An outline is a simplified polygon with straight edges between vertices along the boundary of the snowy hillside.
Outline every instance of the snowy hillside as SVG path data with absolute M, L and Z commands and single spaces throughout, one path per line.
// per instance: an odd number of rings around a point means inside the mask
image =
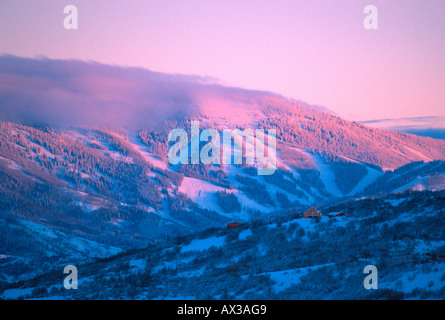
M 58 286 L 61 277 L 54 273 L 50 273 L 33 281 L 32 287 L 24 283 L 10 284 L 0 295 L 5 298 L 29 297 L 83 299 L 123 298 L 134 299 L 351 299 L 443 299 L 445 295 L 445 229 L 436 227 L 444 224 L 444 192 L 425 192 L 408 192 L 387 197 L 351 201 L 320 209 L 323 215 L 321 219 L 304 219 L 300 211 L 278 218 L 252 222 L 230 230 L 226 228 L 213 229 L 150 246 L 148 248 L 122 254 L 90 264 L 79 265 L 81 290 L 66 290 Z M 364 267 L 369 264 L 376 265 L 379 273 L 379 290 L 367 290 L 363 288 Z M 340 217 L 331 217 L 340 210 L 346 214 Z
M 68 258 L 78 261 L 92 257 L 102 257 L 119 250 L 142 248 L 153 242 L 214 227 L 221 228 L 231 221 L 249 222 L 254 219 L 278 216 L 294 211 L 300 211 L 315 204 L 336 203 L 351 197 L 357 198 L 411 190 L 444 190 L 444 161 L 415 162 L 392 171 L 383 171 L 380 167 L 343 156 L 329 156 L 279 142 L 277 156 L 278 169 L 271 175 L 259 176 L 255 167 L 239 165 L 205 166 L 201 165 L 170 165 L 163 155 L 164 146 L 153 138 L 153 131 L 130 131 L 80 127 L 64 128 L 34 127 L 2 122 L 0 126 L 2 142 L 0 148 L 0 185 L 3 192 L 0 198 L 1 212 L 0 221 L 5 229 L 9 225 L 24 225 L 19 221 L 28 221 L 41 230 L 86 242 L 80 245 L 70 245 Z M 26 278 L 44 270 L 40 261 L 48 256 L 55 257 L 53 263 L 64 261 L 61 247 L 54 247 L 45 233 L 33 232 L 34 241 L 28 239 L 26 243 L 41 243 L 40 251 L 36 256 L 35 245 L 22 245 L 22 238 L 10 233 L 16 228 L 10 228 L 1 239 L 3 250 L 0 254 L 19 257 L 33 254 L 37 258 L 28 262 L 29 270 L 35 268 L 33 273 L 16 275 L 16 265 L 24 262 L 21 258 L 11 263 L 4 259 L 0 263 L 4 267 L 6 279 Z
M 443 236 L 437 228 L 443 216 L 435 216 L 432 206 L 442 213 L 445 184 L 445 141 L 406 133 L 384 130 L 345 120 L 318 108 L 270 93 L 221 86 L 193 76 L 167 75 L 136 68 L 128 68 L 77 61 L 40 60 L 5 57 L 0 62 L 0 76 L 5 79 L 0 88 L 0 288 L 26 287 L 25 282 L 37 279 L 51 267 L 57 268 L 67 263 L 92 267 L 87 283 L 95 277 L 93 273 L 112 260 L 110 281 L 122 281 L 121 272 L 132 285 L 126 296 L 173 297 L 168 285 L 178 287 L 177 294 L 195 297 L 200 295 L 185 289 L 190 285 L 196 288 L 208 285 L 199 281 L 199 276 L 213 276 L 226 285 L 227 290 L 207 290 L 212 297 L 291 297 L 296 287 L 317 294 L 309 283 L 332 274 L 336 277 L 352 277 L 353 270 L 366 259 L 381 262 L 396 250 L 416 252 L 415 260 L 408 258 L 413 274 L 386 278 L 389 288 L 410 297 L 425 293 L 409 282 L 422 261 L 429 261 L 426 252 L 441 250 Z M 168 151 L 176 141 L 167 141 L 173 129 L 181 129 L 185 137 L 186 163 L 171 164 Z M 301 213 L 312 206 L 347 212 L 347 218 L 331 219 L 323 217 L 318 224 L 300 218 Z M 195 123 L 200 133 L 209 128 L 219 134 L 212 137 L 214 162 L 190 164 L 194 150 L 200 156 L 210 139 L 197 138 Z M 237 153 L 227 146 L 222 131 L 236 129 L 233 140 L 246 135 L 238 144 L 244 151 L 239 162 L 235 161 Z M 249 140 L 257 130 L 276 133 L 276 138 Z M 263 145 L 267 150 L 263 155 L 272 174 L 258 174 L 264 164 L 259 159 Z M 347 293 L 333 284 L 325 294 L 343 298 Z M 435 279 L 430 288 L 434 297 L 442 294 Z M 225 228 L 235 220 L 243 226 L 232 232 Z M 407 231 L 403 244 L 395 240 L 405 226 Z M 377 247 L 361 238 L 362 234 L 378 240 Z M 5 291 L 4 297 L 18 297 L 22 291 Z M 247 162 L 247 150 L 254 150 L 255 162 Z M 428 272 L 421 281 L 437 277 L 438 273 Z M 339 276 L 339 265 L 345 265 L 346 275 Z M 414 232 L 409 223 L 429 232 Z M 148 293 L 143 290 L 153 283 L 157 285 Z M 401 200 L 406 193 L 416 201 Z M 160 281 L 166 275 L 171 276 L 171 281 Z M 276 148 L 267 149 L 273 140 Z M 46 293 L 39 288 L 34 295 Z M 197 252 L 210 259 L 199 258 Z

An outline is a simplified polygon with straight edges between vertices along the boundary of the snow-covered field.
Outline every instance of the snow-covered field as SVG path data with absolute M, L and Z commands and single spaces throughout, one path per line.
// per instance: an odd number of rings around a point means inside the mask
M 69 236 L 64 233 L 34 222 L 23 220 L 18 220 L 20 226 L 13 226 L 16 228 L 20 228 L 24 232 L 29 234 L 33 238 L 39 239 L 39 241 L 49 245 L 48 255 L 58 255 L 65 250 L 69 252 L 73 257 L 77 255 L 80 257 L 91 257 L 102 258 L 122 252 L 122 249 L 115 247 L 109 246 L 83 238 L 75 236 Z
M 343 196 L 341 192 L 338 188 L 335 182 L 335 175 L 328 164 L 327 164 L 318 156 L 311 155 L 316 167 L 320 172 L 320 177 L 323 182 L 325 187 L 327 191 L 328 192 L 334 196 L 339 197 Z
M 218 248 L 219 247 L 223 246 L 225 238 L 226 237 L 209 237 L 211 238 L 193 240 L 190 244 L 187 245 L 182 247 L 181 252 L 200 251 L 206 250 L 214 246 Z
M 164 170 L 168 168 L 168 164 L 160 159 L 155 155 L 152 154 L 147 151 L 147 146 L 142 143 L 138 137 L 129 137 L 128 143 L 148 162 L 152 164 L 153 166 Z
M 354 187 L 352 191 L 349 192 L 348 196 L 352 196 L 362 191 L 369 185 L 374 182 L 381 176 L 384 174 L 383 172 L 376 170 L 367 166 L 366 168 L 368 172 L 366 176 Z
M 273 288 L 275 292 L 279 292 L 299 283 L 302 277 L 306 275 L 311 271 L 327 266 L 333 265 L 333 262 L 328 264 L 318 265 L 315 266 L 298 268 L 279 271 L 268 272 L 259 274 L 260 275 L 266 275 L 271 277 L 269 278 L 275 282 Z M 246 278 L 248 276 L 242 276 L 242 278 Z

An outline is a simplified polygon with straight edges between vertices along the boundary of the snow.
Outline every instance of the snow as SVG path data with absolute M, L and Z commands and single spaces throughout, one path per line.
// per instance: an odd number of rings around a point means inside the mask
M 335 182 L 335 175 L 333 171 L 331 170 L 330 166 L 323 161 L 321 157 L 313 155 L 312 156 L 309 152 L 308 155 L 310 155 L 314 162 L 316 167 L 319 171 L 320 173 L 320 177 L 325 187 L 327 192 L 328 192 L 334 196 L 338 197 L 342 197 L 343 195 L 341 191 L 338 188 Z
M 183 272 L 182 273 L 178 273 L 177 277 L 184 277 L 186 278 L 199 276 L 203 274 L 206 268 L 204 266 L 196 270 Z
M 36 150 L 40 149 L 40 153 L 37 154 L 45 154 L 48 158 L 55 159 L 55 155 L 48 150 L 44 147 L 36 143 L 35 143 L 29 139 L 28 140 L 30 146 Z
M 168 201 L 165 197 L 162 201 L 163 210 L 161 211 L 154 211 L 153 213 L 157 215 L 166 221 L 180 225 L 186 228 L 188 228 L 187 224 L 183 222 L 174 218 L 170 215 L 170 211 L 168 205 Z
M 426 177 L 419 177 L 415 179 L 414 179 L 408 183 L 398 188 L 397 188 L 393 191 L 394 193 L 401 192 L 405 190 L 410 189 L 418 191 L 422 191 L 426 189 L 427 189 L 424 184 L 426 179 Z
M 152 154 L 147 151 L 147 146 L 140 141 L 139 137 L 131 136 L 127 141 L 144 159 L 155 167 L 165 170 L 167 169 L 167 163 L 163 161 L 155 155 Z
M 304 237 L 299 239 L 300 240 L 307 240 L 309 239 L 308 234 L 309 232 L 313 232 L 315 231 L 315 227 L 318 219 L 311 219 L 299 218 L 288 222 L 284 224 L 283 225 L 287 227 L 291 224 L 297 223 L 305 232 L 305 236 Z M 325 222 L 329 221 L 327 216 L 323 215 L 322 214 L 321 222 Z M 294 236 L 295 238 L 295 233 Z
M 349 192 L 348 196 L 351 196 L 356 194 L 362 191 L 369 185 L 375 181 L 381 176 L 384 174 L 383 172 L 367 167 L 366 168 L 368 172 L 366 176 Z
M 443 241 L 431 241 L 419 239 L 416 240 L 416 245 L 414 251 L 414 253 L 422 254 L 430 252 L 442 246 L 445 246 L 445 240 Z
M 401 198 L 399 199 L 386 199 L 385 202 L 391 204 L 391 206 L 396 207 L 402 203 L 406 200 L 405 198 Z
M 178 189 L 178 191 L 185 194 L 193 201 L 199 205 L 203 208 L 207 209 L 212 210 L 221 214 L 225 214 L 224 213 L 217 203 L 217 199 L 215 193 L 219 191 L 233 192 L 235 190 L 229 190 L 219 186 L 217 186 L 207 181 L 188 177 L 184 177 L 183 181 Z
M 129 263 L 129 267 L 132 268 L 139 270 L 141 270 L 145 269 L 146 261 L 146 259 L 131 259 Z
M 0 155 L 0 160 L 6 161 L 9 168 L 16 170 L 22 170 L 22 166 L 21 168 L 16 162 L 9 159 L 5 158 L 1 156 Z
M 83 202 L 81 201 L 75 201 L 74 203 L 79 206 L 83 208 L 84 211 L 89 213 L 99 209 L 100 207 L 100 206 Z
M 266 248 L 263 244 L 259 243 L 261 244 L 258 244 L 257 248 L 260 255 L 263 256 L 267 254 L 267 246 Z
M 314 232 L 315 222 L 317 219 L 311 219 L 299 218 L 301 219 L 297 219 L 297 223 L 306 231 L 309 231 Z
M 85 173 L 78 171 L 79 174 L 82 179 L 86 179 L 91 178 L 91 176 Z
M 300 175 L 293 170 L 304 167 L 307 168 L 314 168 L 315 166 L 314 162 L 305 163 L 301 163 L 302 160 L 295 160 L 301 157 L 306 159 L 306 161 L 311 161 L 312 159 L 311 157 L 307 156 L 308 152 L 306 150 L 299 148 L 293 146 L 280 140 L 277 140 L 277 167 L 282 167 L 286 170 L 294 172 L 294 176 L 298 177 Z M 289 152 L 285 155 L 286 159 L 283 158 L 283 149 Z
M 23 289 L 17 288 L 15 289 L 8 289 L 3 292 L 3 294 L 2 298 L 5 299 L 17 299 L 22 296 L 24 296 L 31 295 L 34 288 L 25 288 Z
M 250 229 L 246 229 L 246 230 L 241 231 L 238 237 L 238 240 L 245 240 L 249 237 L 252 236 L 252 231 Z
M 317 221 L 319 221 L 323 223 L 329 222 L 336 223 L 340 225 L 345 223 L 344 216 L 340 217 L 330 218 L 325 214 L 322 214 L 322 215 L 321 219 L 313 219 L 297 218 L 281 224 L 284 229 L 294 224 L 297 224 L 307 232 L 314 232 Z M 332 214 L 334 213 L 330 213 L 328 214 Z
M 405 190 L 409 189 L 417 191 L 422 191 L 426 190 L 435 191 L 443 190 L 445 189 L 445 185 L 442 181 L 434 182 L 433 178 L 439 176 L 437 175 L 435 176 L 426 176 L 418 177 L 414 179 L 406 184 L 394 190 L 393 192 L 402 192 Z
M 434 160 L 426 156 L 420 152 L 410 147 L 406 146 L 403 147 L 410 153 L 415 155 L 416 156 L 413 160 L 415 161 L 422 160 L 426 162 L 428 162 Z
M 227 97 L 221 97 L 223 96 L 216 97 L 212 94 L 202 92 L 195 97 L 196 104 L 199 105 L 201 114 L 208 115 L 209 119 L 209 124 L 214 124 L 216 121 L 220 128 L 226 124 L 231 126 L 258 128 L 258 120 L 265 117 L 264 113 L 259 109 L 255 103 L 247 103 Z M 202 120 L 205 124 L 205 119 Z
M 276 283 L 274 285 L 274 290 L 277 292 L 287 289 L 289 287 L 294 284 L 298 284 L 300 282 L 300 278 L 308 273 L 308 270 L 305 270 L 305 268 L 288 270 L 283 271 L 271 272 L 270 275 L 271 280 L 275 281 Z
M 198 198 L 205 197 L 205 194 L 209 193 L 213 193 L 219 191 L 225 191 L 229 192 L 231 191 L 219 186 L 217 186 L 207 181 L 198 179 L 196 178 L 184 177 L 183 181 L 179 187 L 178 191 L 184 193 L 194 201 L 198 200 Z
M 412 291 L 417 288 L 422 288 L 434 290 L 439 290 L 444 286 L 444 282 L 440 280 L 445 274 L 444 269 L 445 271 L 445 263 L 440 263 L 438 269 L 442 271 L 435 271 L 424 273 L 416 271 L 403 274 L 403 276 L 399 279 L 402 283 L 401 290 L 407 293 Z
M 112 224 L 116 226 L 123 226 L 125 222 L 123 219 L 120 219 L 112 218 L 110 222 Z
M 125 156 L 116 151 L 108 151 L 110 150 L 106 151 L 109 155 L 111 157 L 116 160 L 124 162 L 131 164 L 134 163 L 133 159 L 131 157 Z
M 313 196 L 309 195 L 305 190 L 303 190 L 300 186 L 296 185 L 296 190 L 301 192 L 307 196 L 307 198 L 301 197 L 297 195 L 290 193 L 287 191 L 273 184 L 271 184 L 263 180 L 264 181 L 260 181 L 265 184 L 269 194 L 271 195 L 273 199 L 275 199 L 274 194 L 275 196 L 277 192 L 283 193 L 287 196 L 290 201 L 297 201 L 302 204 L 305 205 L 312 205 L 314 200 Z M 259 177 L 260 179 L 264 179 L 264 177 Z M 285 176 L 285 179 L 289 179 L 289 178 Z M 279 203 L 277 199 L 276 203 Z
M 52 243 L 53 250 L 64 248 L 69 248 L 73 253 L 76 252 L 83 257 L 86 255 L 99 258 L 117 254 L 123 250 L 119 248 L 110 246 L 75 236 L 70 236 L 60 231 L 54 230 L 49 227 L 36 223 L 24 220 L 18 219 L 20 225 L 24 227 L 23 231 L 31 235 L 37 234 L 39 241 L 50 243 Z M 51 251 L 48 251 L 48 255 L 55 254 Z
M 182 246 L 181 252 L 201 251 L 207 250 L 214 246 L 218 248 L 224 246 L 225 236 L 219 237 L 214 236 L 209 238 L 203 239 L 196 239 L 194 240 L 189 244 L 183 247 Z
M 299 284 L 301 277 L 306 275 L 311 271 L 318 269 L 322 267 L 334 265 L 334 263 L 327 263 L 329 264 L 318 265 L 314 266 L 291 269 L 279 271 L 267 272 L 258 275 L 270 275 L 271 280 L 275 281 L 274 288 L 275 291 L 278 292 L 282 291 L 290 287 L 295 284 Z M 243 279 L 247 278 L 247 276 L 242 276 Z
M 286 228 L 295 223 L 299 223 L 297 222 L 301 219 L 295 219 L 288 221 L 284 223 L 282 223 L 282 226 Z
M 84 133 L 86 133 L 86 131 L 80 128 L 76 129 L 66 130 L 63 132 L 62 131 L 62 136 L 65 136 L 69 138 L 69 139 L 73 139 L 81 143 L 88 144 L 89 142 L 93 142 L 99 145 L 101 144 L 99 142 L 95 140 L 95 138 L 91 136 L 87 136 L 83 134 Z M 78 131 L 82 131 L 83 133 L 81 133 Z
M 193 257 L 190 257 L 186 258 L 178 259 L 171 261 L 164 261 L 163 263 L 156 266 L 152 269 L 152 273 L 156 273 L 162 270 L 163 269 L 176 269 L 177 266 L 182 264 L 186 264 L 190 262 L 195 258 Z
M 250 209 L 256 211 L 267 213 L 276 210 L 276 208 L 268 206 L 264 206 L 251 199 L 248 195 L 241 191 L 240 192 L 238 187 L 237 190 L 227 190 L 227 192 L 233 192 L 238 198 L 242 206 Z M 277 191 L 279 191 L 287 195 L 291 201 L 298 200 L 304 203 L 304 200 L 299 198 L 295 195 L 291 194 L 284 190 L 274 185 L 272 185 L 264 181 L 264 177 L 260 176 L 248 177 L 255 179 L 261 183 L 265 184 L 269 194 L 273 197 Z M 228 175 L 228 179 L 230 183 L 236 187 L 241 185 L 236 179 L 236 174 L 245 175 L 243 169 L 234 165 L 225 165 L 224 170 Z M 242 215 L 237 217 L 237 218 L 245 220 L 249 219 L 248 213 L 244 212 L 243 211 Z

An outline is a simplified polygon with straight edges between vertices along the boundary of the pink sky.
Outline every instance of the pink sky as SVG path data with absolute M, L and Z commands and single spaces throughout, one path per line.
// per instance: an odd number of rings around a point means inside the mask
M 193 74 L 215 78 L 225 85 L 271 91 L 312 104 L 324 106 L 350 120 L 366 120 L 401 117 L 445 116 L 445 0 L 395 0 L 390 1 L 332 0 L 291 1 L 253 0 L 238 1 L 226 0 L 167 0 L 149 1 L 97 0 L 93 1 L 25 0 L 0 0 L 0 52 L 25 57 L 45 56 L 50 58 L 91 60 L 125 66 L 139 66 L 155 71 L 170 73 Z M 364 30 L 363 25 L 363 9 L 368 3 L 378 7 L 379 30 Z M 65 30 L 63 7 L 69 4 L 77 5 L 79 17 L 79 30 Z

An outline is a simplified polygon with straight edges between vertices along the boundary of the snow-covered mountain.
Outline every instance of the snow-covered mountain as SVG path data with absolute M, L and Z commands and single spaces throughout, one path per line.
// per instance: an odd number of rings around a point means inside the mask
M 222 229 L 231 221 L 248 222 L 286 216 L 302 211 L 311 206 L 326 207 L 344 203 L 348 200 L 388 196 L 406 191 L 439 191 L 445 189 L 445 141 L 399 132 L 383 130 L 344 120 L 323 110 L 270 93 L 224 87 L 199 77 L 160 74 L 141 69 L 117 67 L 77 61 L 36 60 L 0 56 L 0 203 L 1 251 L 0 268 L 4 283 L 29 278 L 47 271 L 47 265 L 41 262 L 49 257 L 55 269 L 73 258 L 86 262 L 131 249 L 139 249 L 180 236 L 192 235 L 210 228 Z M 256 165 L 223 164 L 219 165 L 189 164 L 172 165 L 167 159 L 168 136 L 172 129 L 184 129 L 190 137 L 192 120 L 198 122 L 201 130 L 209 128 L 221 132 L 225 129 L 253 130 L 257 129 L 276 130 L 276 169 L 272 175 L 258 175 Z M 29 267 L 22 273 L 17 271 L 25 262 Z M 187 146 L 190 152 L 193 148 L 191 141 Z
M 138 135 L 131 135 L 123 129 L 117 130 L 90 128 L 39 128 L 9 123 L 1 123 L 1 133 L 0 164 L 4 178 L 1 183 L 4 196 L 2 202 L 4 212 L 14 217 L 55 226 L 57 221 L 62 232 L 72 232 L 84 223 L 86 228 L 91 229 L 91 221 L 101 221 L 112 234 L 126 230 L 130 248 L 135 241 L 135 234 L 147 240 L 224 224 L 231 219 L 247 221 L 253 216 L 274 214 L 292 208 L 299 208 L 343 198 L 394 192 L 415 188 L 435 190 L 443 189 L 444 162 L 438 160 L 429 162 L 417 161 L 395 170 L 384 171 L 377 165 L 348 157 L 355 151 L 337 155 L 298 147 L 290 143 L 279 140 L 277 161 L 278 169 L 271 175 L 260 176 L 252 166 L 234 165 L 171 165 L 165 158 L 166 142 L 152 137 L 162 136 L 162 131 L 140 131 Z M 425 158 L 425 152 L 419 152 L 419 158 Z M 67 220 L 67 224 L 60 224 L 60 219 Z M 409 157 L 415 157 L 418 153 L 412 152 Z

